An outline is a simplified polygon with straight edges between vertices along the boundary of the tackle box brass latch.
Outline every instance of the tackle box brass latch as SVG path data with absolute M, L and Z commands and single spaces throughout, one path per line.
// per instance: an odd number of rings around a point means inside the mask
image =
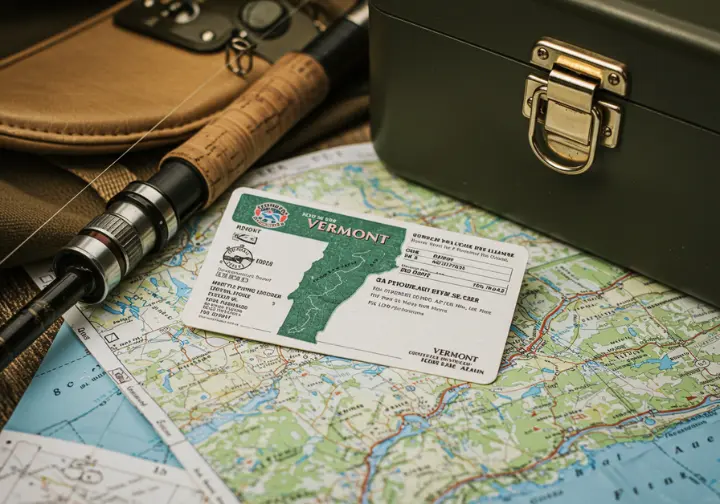
M 625 66 L 614 60 L 550 38 L 543 38 L 534 46 L 531 63 L 549 71 L 547 79 L 530 74 L 526 81 L 522 115 L 530 119 L 528 137 L 531 148 L 540 161 L 554 170 L 564 174 L 579 174 L 588 170 L 594 162 L 597 144 L 610 148 L 617 147 L 622 114 L 619 106 L 596 98 L 597 91 L 602 90 L 624 97 L 628 89 L 628 78 Z M 544 125 L 545 146 L 541 146 L 538 133 L 539 125 Z

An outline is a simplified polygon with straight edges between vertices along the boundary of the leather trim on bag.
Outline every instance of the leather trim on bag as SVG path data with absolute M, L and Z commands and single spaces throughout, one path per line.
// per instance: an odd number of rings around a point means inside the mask
M 184 104 L 147 136 L 137 148 L 146 148 L 180 142 L 205 125 L 270 66 L 267 62 L 256 56 L 253 72 L 243 79 L 224 71 L 224 54 L 196 54 L 114 26 L 111 15 L 128 3 L 124 2 L 64 32 L 0 62 L 0 147 L 43 153 L 81 154 L 122 152 L 139 140 L 179 103 Z

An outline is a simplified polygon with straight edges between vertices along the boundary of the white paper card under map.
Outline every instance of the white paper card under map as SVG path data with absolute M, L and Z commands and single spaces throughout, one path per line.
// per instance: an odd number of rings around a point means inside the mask
M 97 503 L 140 504 L 144 503 L 163 504 L 181 503 L 200 504 L 207 501 L 203 495 L 190 481 L 186 473 L 181 469 L 161 464 L 156 464 L 119 453 L 77 443 L 7 430 L 0 431 L 0 504 L 44 503 L 49 504 L 61 503 L 84 504 Z
M 234 192 L 182 318 L 190 327 L 321 353 L 399 367 L 479 383 L 490 383 L 496 378 L 527 262 L 527 251 L 521 246 L 350 212 L 244 188 Z

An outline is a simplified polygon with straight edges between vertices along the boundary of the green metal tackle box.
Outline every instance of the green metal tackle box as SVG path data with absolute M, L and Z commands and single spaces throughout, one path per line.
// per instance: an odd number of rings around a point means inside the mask
M 718 264 L 720 197 L 720 2 L 703 0 L 535 0 L 482 1 L 371 0 L 371 119 L 374 145 L 381 159 L 395 173 L 472 203 L 720 306 L 720 268 Z

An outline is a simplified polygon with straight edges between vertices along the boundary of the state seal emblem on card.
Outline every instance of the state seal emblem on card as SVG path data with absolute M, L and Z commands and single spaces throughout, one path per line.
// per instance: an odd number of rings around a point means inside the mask
M 285 207 L 276 203 L 266 202 L 256 206 L 254 213 L 253 220 L 261 226 L 267 228 L 276 228 L 284 225 L 289 215 Z

